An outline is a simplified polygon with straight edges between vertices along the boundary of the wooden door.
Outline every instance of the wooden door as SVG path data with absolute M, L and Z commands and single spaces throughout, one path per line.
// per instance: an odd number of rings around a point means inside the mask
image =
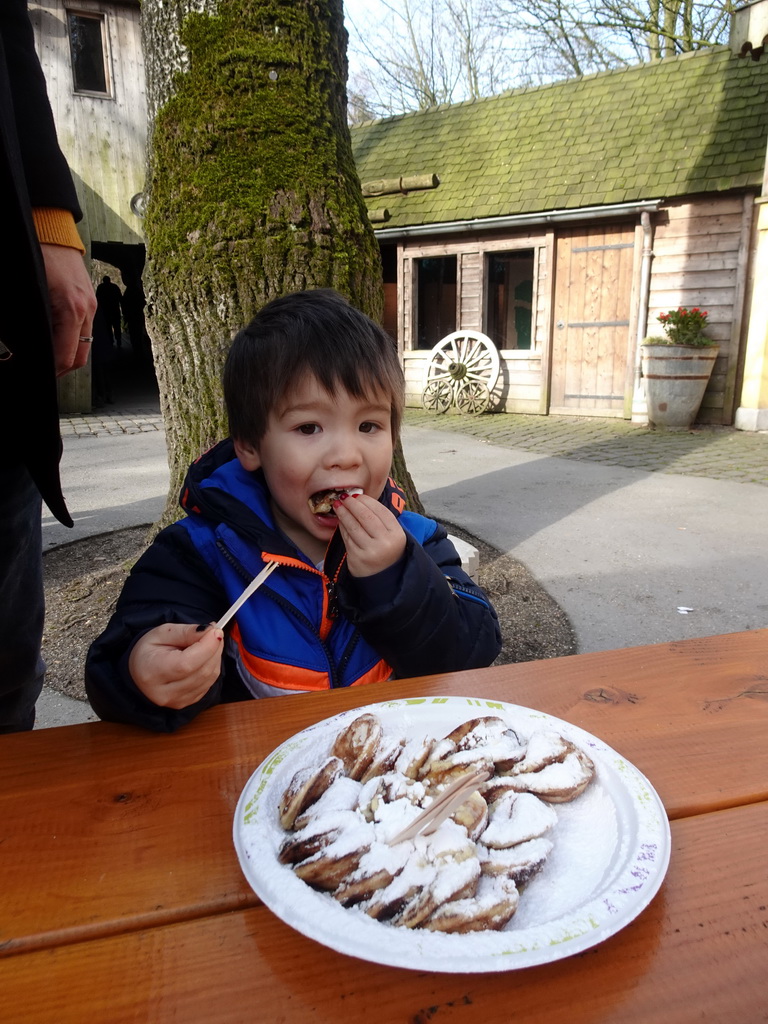
M 620 417 L 624 415 L 628 362 L 631 353 L 632 297 L 635 227 L 614 225 L 574 229 L 558 233 L 556 245 L 554 301 L 552 323 L 553 337 L 549 412 Z

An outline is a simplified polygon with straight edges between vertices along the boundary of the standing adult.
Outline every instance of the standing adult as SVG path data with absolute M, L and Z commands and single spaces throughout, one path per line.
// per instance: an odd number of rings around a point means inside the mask
M 103 275 L 102 282 L 96 287 L 96 297 L 98 306 L 104 317 L 114 338 L 114 344 L 120 347 L 122 343 L 121 307 L 123 296 L 119 286 L 107 275 Z
M 81 255 L 84 251 L 74 223 L 81 215 L 71 175 L 58 145 L 43 74 L 36 53 L 26 0 L 2 0 L 0 7 L 0 185 L 4 201 L 8 257 L 0 281 L 0 425 L 3 441 L 0 451 L 0 733 L 33 728 L 35 703 L 42 688 L 45 668 L 40 655 L 44 612 L 42 566 L 41 498 L 61 523 L 73 526 L 61 490 L 59 467 L 61 448 L 55 378 L 87 363 L 96 298 Z

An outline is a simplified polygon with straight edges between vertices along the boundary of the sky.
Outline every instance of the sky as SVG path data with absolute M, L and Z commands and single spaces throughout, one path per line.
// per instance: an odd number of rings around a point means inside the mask
M 345 16 L 350 15 L 358 21 L 363 17 L 366 12 L 376 12 L 381 6 L 378 0 L 344 0 L 343 7 L 344 5 Z
M 366 16 L 376 12 L 381 6 L 378 0 L 344 0 L 344 5 L 345 19 L 350 16 L 359 25 L 365 21 Z M 350 76 L 355 72 L 357 64 L 354 54 L 348 50 L 349 70 Z M 352 34 L 347 24 L 348 31 Z

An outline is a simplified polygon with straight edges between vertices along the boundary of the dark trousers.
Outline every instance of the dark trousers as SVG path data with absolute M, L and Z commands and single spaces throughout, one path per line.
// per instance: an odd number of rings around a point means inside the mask
M 33 729 L 35 717 L 35 704 L 43 686 L 45 666 L 41 656 L 41 646 L 44 617 L 44 599 L 42 561 L 41 498 L 25 467 L 17 462 L 9 466 L 0 464 L 0 733 Z

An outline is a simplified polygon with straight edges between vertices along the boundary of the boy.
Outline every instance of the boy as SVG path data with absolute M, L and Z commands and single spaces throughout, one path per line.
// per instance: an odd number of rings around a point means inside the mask
M 442 526 L 406 510 L 402 493 L 388 476 L 403 409 L 403 376 L 393 342 L 380 327 L 330 289 L 291 294 L 267 304 L 234 340 L 224 369 L 224 390 L 231 435 L 197 460 L 190 469 L 180 501 L 188 517 L 161 532 L 132 570 L 107 629 L 92 645 L 86 665 L 86 690 L 98 716 L 170 732 L 216 703 L 490 665 L 501 649 L 497 616 L 483 593 L 461 569 L 460 559 Z M 271 560 L 279 566 L 238 612 L 226 633 L 206 625 L 219 619 L 253 577 Z

